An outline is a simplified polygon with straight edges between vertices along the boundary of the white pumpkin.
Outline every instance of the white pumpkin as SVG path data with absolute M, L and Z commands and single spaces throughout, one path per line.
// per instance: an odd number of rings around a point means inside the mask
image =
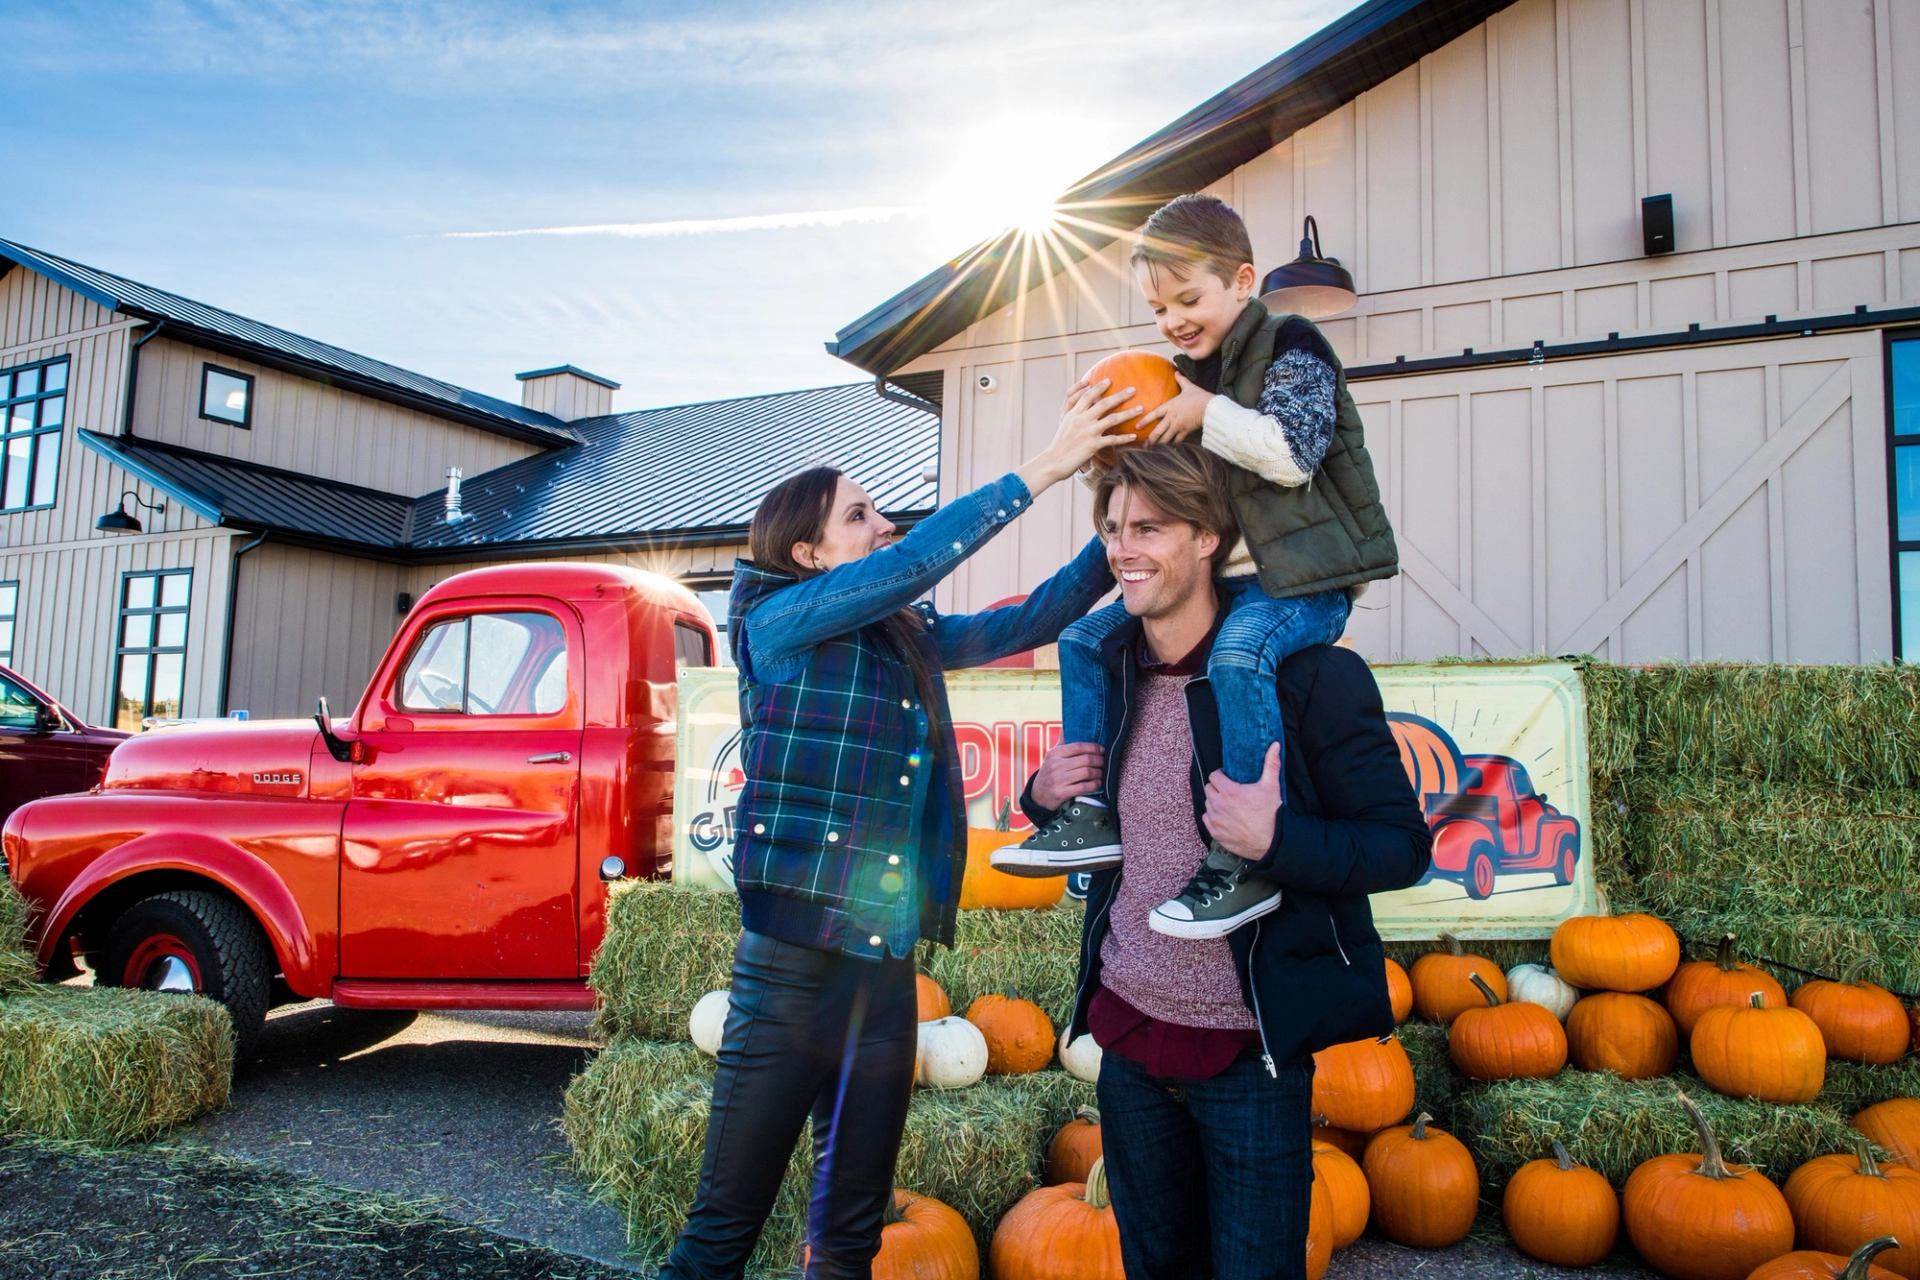
M 709 1056 L 716 1056 L 721 1043 L 729 1008 L 730 991 L 724 989 L 709 992 L 698 1000 L 690 1013 L 689 1022 L 690 1039 L 698 1049 Z
M 949 1016 L 919 1023 L 915 1078 L 916 1083 L 927 1087 L 945 1089 L 966 1087 L 976 1083 L 984 1076 L 988 1061 L 987 1041 L 979 1028 L 963 1017 Z
M 1563 1023 L 1580 994 L 1578 990 L 1566 982 L 1550 967 L 1528 963 L 1514 966 L 1507 973 L 1509 1000 L 1537 1004 L 1547 1008 Z
M 1084 1034 L 1069 1044 L 1068 1037 L 1072 1031 L 1069 1026 L 1062 1033 L 1059 1044 L 1059 1057 L 1063 1067 L 1071 1074 L 1082 1081 L 1097 1082 L 1102 1058 L 1102 1049 L 1090 1034 Z

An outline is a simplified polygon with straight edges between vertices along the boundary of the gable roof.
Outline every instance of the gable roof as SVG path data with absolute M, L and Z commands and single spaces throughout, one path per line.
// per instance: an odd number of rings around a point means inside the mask
M 574 437 L 567 424 L 552 416 L 420 374 L 11 241 L 0 239 L 0 276 L 18 264 L 118 313 L 165 324 L 165 334 L 189 343 L 295 373 L 379 399 L 511 437 L 548 445 L 572 442 Z
M 1024 245 L 1016 229 L 1008 229 L 939 267 L 839 331 L 826 350 L 874 374 L 889 374 L 1011 302 L 1022 288 L 1029 289 L 1140 224 L 1153 209 L 1177 195 L 1203 189 L 1310 124 L 1440 48 L 1510 4 L 1513 0 L 1368 0 L 1074 184 L 1055 203 L 1071 207 L 1076 220 L 1109 226 L 1113 236 L 1077 228 L 1084 246 L 1055 245 L 1055 252 L 1036 254 L 1030 266 L 1012 261 Z

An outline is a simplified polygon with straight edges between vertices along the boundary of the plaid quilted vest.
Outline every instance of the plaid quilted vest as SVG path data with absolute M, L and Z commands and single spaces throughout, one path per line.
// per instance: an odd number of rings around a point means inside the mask
M 738 802 L 734 867 L 744 928 L 798 944 L 878 958 L 886 954 L 884 936 L 908 879 L 900 869 L 911 858 L 922 937 L 951 944 L 965 859 L 964 801 L 939 654 L 926 634 L 918 639 L 936 704 L 928 716 L 909 666 L 883 625 L 864 627 L 813 646 L 799 678 L 761 682 L 753 671 L 750 626 L 733 628 L 734 658 L 739 669 L 743 767 L 747 780 Z M 796 580 L 743 560 L 737 563 L 729 616 L 743 620 L 753 604 Z M 914 806 L 924 806 L 918 841 L 912 841 Z M 937 755 L 929 751 L 929 725 L 941 735 Z

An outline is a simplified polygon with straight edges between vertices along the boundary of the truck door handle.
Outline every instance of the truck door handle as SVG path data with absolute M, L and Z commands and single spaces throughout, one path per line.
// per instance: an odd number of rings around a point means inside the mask
M 527 763 L 532 764 L 544 764 L 555 763 L 563 764 L 571 762 L 571 754 L 566 751 L 555 752 L 530 756 Z

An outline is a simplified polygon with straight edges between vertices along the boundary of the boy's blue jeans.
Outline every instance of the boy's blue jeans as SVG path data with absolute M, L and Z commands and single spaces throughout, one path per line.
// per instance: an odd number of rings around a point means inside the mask
M 1269 745 L 1284 740 L 1276 683 L 1279 665 L 1288 657 L 1310 645 L 1335 642 L 1346 628 L 1352 597 L 1343 589 L 1284 599 L 1269 598 L 1259 588 L 1257 578 L 1250 576 L 1215 581 L 1229 607 L 1208 659 L 1208 673 L 1221 714 L 1223 769 L 1236 782 L 1251 783 L 1260 777 Z M 1118 728 L 1104 724 L 1105 676 L 1097 658 L 1100 642 L 1129 617 L 1123 603 L 1115 602 L 1070 624 L 1059 635 L 1064 743 L 1091 742 L 1109 745 L 1109 733 Z

